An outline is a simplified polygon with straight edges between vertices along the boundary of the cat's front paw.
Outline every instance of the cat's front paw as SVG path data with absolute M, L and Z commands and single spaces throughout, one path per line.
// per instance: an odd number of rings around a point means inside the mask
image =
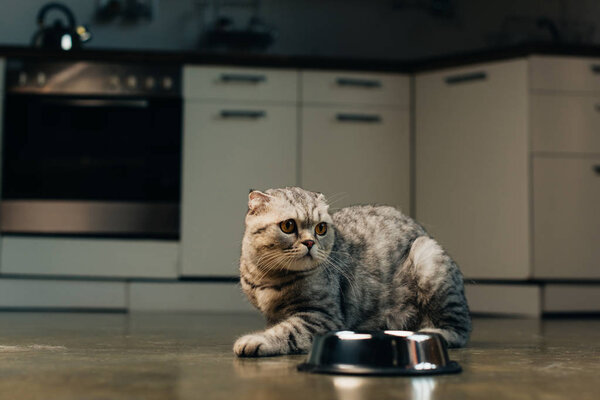
M 240 337 L 234 344 L 233 350 L 236 355 L 240 357 L 252 357 L 269 356 L 281 354 L 271 341 L 263 334 L 251 334 Z

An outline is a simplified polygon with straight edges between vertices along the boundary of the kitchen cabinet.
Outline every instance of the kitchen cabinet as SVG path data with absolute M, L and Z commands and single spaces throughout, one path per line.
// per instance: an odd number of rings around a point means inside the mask
M 184 122 L 183 186 L 181 228 L 181 274 L 185 276 L 238 276 L 240 250 L 249 190 L 276 187 L 293 186 L 297 184 L 297 107 L 294 95 L 286 101 L 279 101 L 275 104 L 264 100 L 255 102 L 229 100 L 225 101 L 196 100 L 193 96 L 185 98 Z M 184 77 L 194 76 L 196 80 L 205 70 L 201 67 L 187 67 Z M 296 72 L 288 71 L 286 80 L 296 82 Z M 207 69 L 206 74 L 214 74 L 213 69 Z
M 600 127 L 600 59 L 569 57 L 533 56 L 525 59 L 476 65 L 418 74 L 416 81 L 416 216 L 445 247 L 458 263 L 467 279 L 554 280 L 597 280 L 600 276 L 600 221 L 595 210 L 600 202 L 600 143 L 597 132 Z
M 600 203 L 600 153 L 596 156 L 587 158 L 537 157 L 533 159 L 533 177 L 534 223 L 533 227 L 534 249 L 534 274 L 536 278 L 547 279 L 591 278 L 600 279 L 600 215 L 597 210 Z
M 458 263 L 467 278 L 509 279 L 525 279 L 531 277 L 529 235 L 529 183 L 527 64 L 524 60 L 479 65 L 420 74 L 416 77 L 416 217 L 441 243 Z
M 302 75 L 301 134 L 301 183 L 304 188 L 324 193 L 334 209 L 350 205 L 372 203 L 393 205 L 410 214 L 410 181 L 409 78 L 398 74 L 368 74 L 364 73 L 303 71 Z
M 204 100 L 209 101 L 257 102 L 261 101 L 270 102 L 296 102 L 298 90 L 297 86 L 298 76 L 296 71 L 289 71 L 278 69 L 260 68 L 241 68 L 226 66 L 212 66 L 194 67 L 189 66 L 184 69 L 184 98 L 188 101 Z
M 408 214 L 410 204 L 409 111 L 390 107 L 302 106 L 302 185 L 307 189 L 325 193 L 333 209 L 353 204 L 384 204 L 396 206 Z
M 409 107 L 410 80 L 407 76 L 399 74 L 340 71 L 303 71 L 301 75 L 302 85 L 302 104 L 332 104 L 393 106 L 401 108 Z
M 597 95 L 591 95 L 574 94 L 570 93 L 559 95 L 555 93 L 535 93 L 531 95 L 531 125 L 532 151 L 539 153 L 559 153 L 575 155 L 580 154 L 600 154 L 600 99 L 600 89 Z

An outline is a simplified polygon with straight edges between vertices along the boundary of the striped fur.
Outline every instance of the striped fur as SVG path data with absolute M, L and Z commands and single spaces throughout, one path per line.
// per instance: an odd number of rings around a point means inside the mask
M 285 188 L 251 192 L 240 261 L 241 285 L 249 299 L 266 317 L 268 325 L 266 330 L 243 336 L 234 343 L 234 352 L 240 356 L 264 356 L 308 352 L 314 335 L 331 330 L 374 330 L 389 329 L 430 331 L 440 333 L 452 347 L 465 346 L 471 330 L 470 316 L 464 293 L 462 275 L 458 267 L 439 245 L 420 225 L 394 208 L 382 206 L 357 206 L 345 208 L 330 215 L 324 195 L 297 188 Z M 288 219 L 294 219 L 299 229 L 286 235 L 278 224 Z M 323 236 L 315 234 L 315 226 L 321 222 L 328 223 L 328 231 Z M 310 250 L 302 242 L 307 240 L 316 242 Z

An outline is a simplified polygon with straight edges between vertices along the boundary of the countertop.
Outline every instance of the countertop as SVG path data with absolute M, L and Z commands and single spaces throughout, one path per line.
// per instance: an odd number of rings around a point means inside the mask
M 456 399 L 596 399 L 600 390 L 600 362 L 600 319 L 474 319 L 474 329 L 469 347 L 450 351 L 450 357 L 462 364 L 463 372 L 456 375 L 412 377 L 363 377 L 316 375 L 298 372 L 295 366 L 305 359 L 303 355 L 238 360 L 230 350 L 236 337 L 265 326 L 259 314 L 105 314 L 0 312 L 0 397 L 25 400 L 42 399 L 182 399 L 253 399 L 260 400 L 283 399 L 338 399 L 342 400 L 387 399 L 451 400 Z
M 564 45 L 531 43 L 527 44 L 478 50 L 415 60 L 391 60 L 309 56 L 293 56 L 249 53 L 213 53 L 197 51 L 135 51 L 88 49 L 68 52 L 52 51 L 21 47 L 0 46 L 0 57 L 41 57 L 45 59 L 61 59 L 92 60 L 122 62 L 143 62 L 177 64 L 221 65 L 256 67 L 350 70 L 363 71 L 377 71 L 411 73 L 469 64 L 523 57 L 535 54 L 592 57 L 600 57 L 600 45 Z

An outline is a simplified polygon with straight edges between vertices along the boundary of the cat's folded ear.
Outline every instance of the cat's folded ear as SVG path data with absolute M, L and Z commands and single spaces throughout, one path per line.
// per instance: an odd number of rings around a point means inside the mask
M 324 194 L 320 192 L 312 192 L 315 198 L 320 201 L 327 202 L 327 201 Z
M 255 190 L 251 190 L 248 197 L 248 213 L 253 215 L 258 214 L 265 210 L 270 200 L 270 196 L 260 191 Z

